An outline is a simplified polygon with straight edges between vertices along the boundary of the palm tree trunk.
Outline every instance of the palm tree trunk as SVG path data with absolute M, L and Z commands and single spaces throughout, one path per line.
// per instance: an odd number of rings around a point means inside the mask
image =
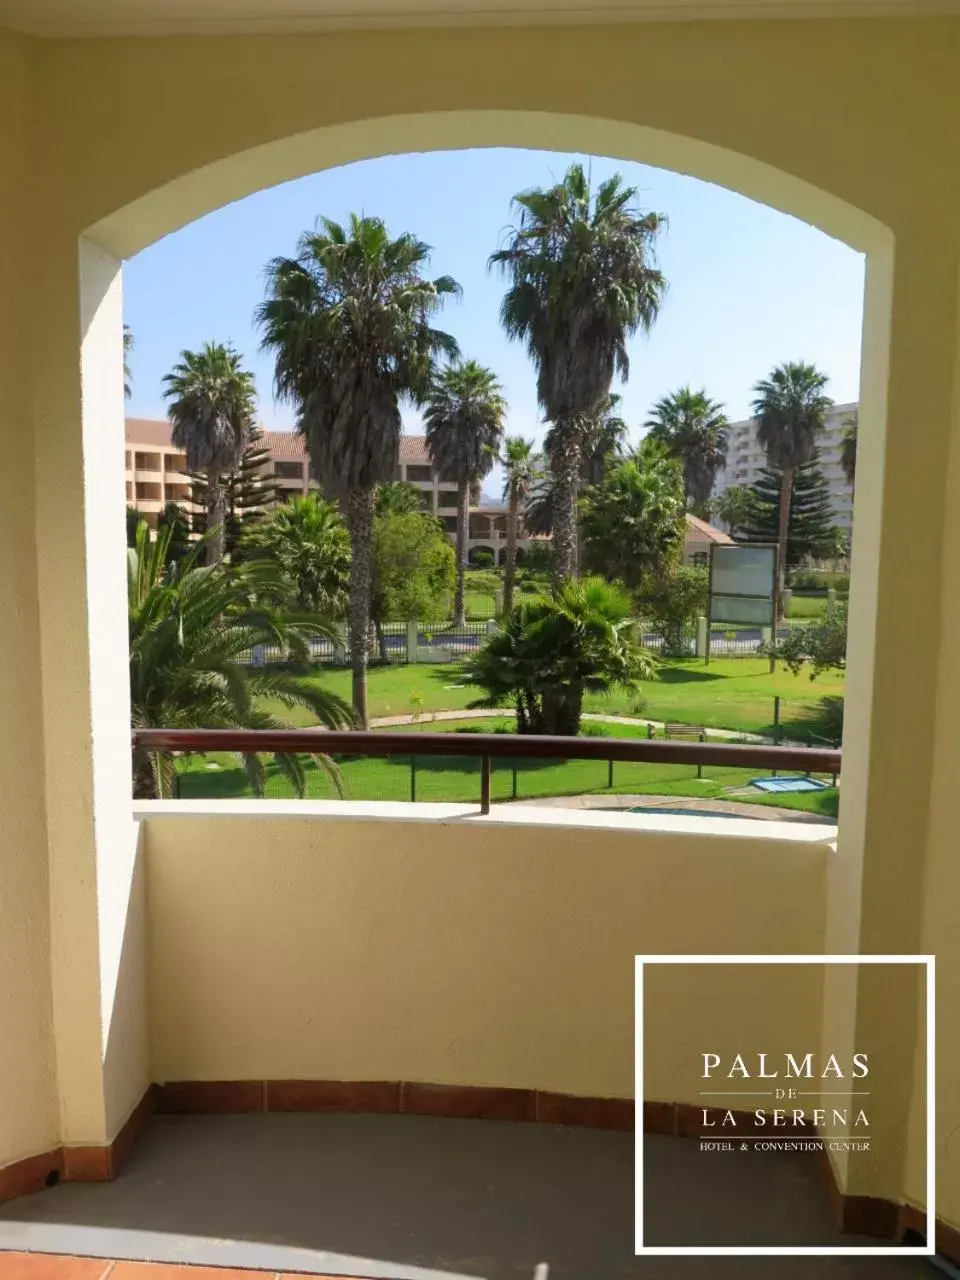
M 503 594 L 503 616 L 508 617 L 512 611 L 516 572 L 517 537 L 519 504 L 519 494 L 516 482 L 511 482 L 509 492 L 509 503 L 507 521 L 507 538 Z
M 361 729 L 368 729 L 367 696 L 367 674 L 369 647 L 372 570 L 372 531 L 375 502 L 374 490 L 351 490 L 346 501 L 347 523 L 351 541 L 350 597 L 349 602 L 350 634 L 350 649 L 352 673 L 352 701 Z
M 133 796 L 134 800 L 145 799 L 158 799 L 155 774 L 149 754 L 142 751 L 136 751 L 133 756 Z
M 560 581 L 577 577 L 577 506 L 580 476 L 580 447 L 574 422 L 558 423 L 557 442 L 551 454 L 550 465 L 554 480 L 553 545 L 554 571 Z
M 461 479 L 458 484 L 457 530 L 456 539 L 456 582 L 453 615 L 453 623 L 455 627 L 463 627 L 465 623 L 465 572 L 467 557 L 467 539 L 469 520 L 469 482 L 465 479 Z
M 210 538 L 208 545 L 208 564 L 219 564 L 223 562 L 225 550 L 225 492 L 221 477 L 215 469 L 211 468 L 207 471 L 207 491 L 208 531 Z
M 776 622 L 778 626 L 783 621 L 783 594 L 786 577 L 788 538 L 794 473 L 792 468 L 785 468 L 781 474 L 781 484 L 779 508 L 777 598 Z

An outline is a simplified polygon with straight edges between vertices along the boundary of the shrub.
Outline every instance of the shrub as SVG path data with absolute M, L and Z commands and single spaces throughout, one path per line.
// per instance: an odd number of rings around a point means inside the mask
M 798 674 L 805 662 L 810 662 L 812 667 L 810 679 L 814 679 L 824 671 L 831 669 L 844 670 L 846 661 L 847 629 L 847 601 L 834 601 L 829 604 L 822 617 L 815 622 L 792 626 L 785 637 L 778 639 L 775 646 L 776 654 L 794 674 Z
M 708 570 L 699 567 L 680 566 L 667 576 L 649 583 L 641 595 L 642 607 L 656 629 L 663 637 L 663 656 L 683 656 L 688 652 L 687 637 L 696 624 L 697 617 L 707 612 Z

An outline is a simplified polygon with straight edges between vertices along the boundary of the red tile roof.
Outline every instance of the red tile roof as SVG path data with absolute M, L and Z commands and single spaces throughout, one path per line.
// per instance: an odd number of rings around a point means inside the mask
M 688 539 L 692 542 L 702 542 L 722 544 L 733 544 L 734 540 L 727 534 L 699 518 L 688 513 L 686 517 Z
M 134 418 L 126 418 L 126 442 L 133 446 L 171 446 L 171 425 L 169 421 Z M 304 437 L 295 431 L 263 431 L 264 439 L 272 458 L 288 460 L 303 459 L 306 455 Z M 403 436 L 400 443 L 400 463 L 430 465 L 431 461 L 424 436 Z

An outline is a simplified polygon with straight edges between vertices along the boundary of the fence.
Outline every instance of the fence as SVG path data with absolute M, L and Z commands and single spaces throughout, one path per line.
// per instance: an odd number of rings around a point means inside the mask
M 342 792 L 350 799 L 442 800 L 469 803 L 479 800 L 481 813 L 488 813 L 492 802 L 551 796 L 597 794 L 652 794 L 651 788 L 688 797 L 691 770 L 699 783 L 746 788 L 755 772 L 794 770 L 808 778 L 829 777 L 835 784 L 841 768 L 841 752 L 834 750 L 773 746 L 767 743 L 733 744 L 715 742 L 487 734 L 334 732 L 318 730 L 179 730 L 151 729 L 133 734 L 133 749 L 164 753 L 288 753 L 314 757 L 322 753 L 338 764 Z M 211 784 L 210 773 L 180 774 L 181 795 L 192 798 L 238 794 Z M 335 798 L 337 789 L 323 768 L 312 768 L 310 798 Z M 245 787 L 245 773 L 235 768 L 230 775 L 235 786 Z M 686 777 L 687 791 L 670 791 L 671 779 L 675 788 Z M 697 808 L 689 800 L 680 811 L 689 813 Z

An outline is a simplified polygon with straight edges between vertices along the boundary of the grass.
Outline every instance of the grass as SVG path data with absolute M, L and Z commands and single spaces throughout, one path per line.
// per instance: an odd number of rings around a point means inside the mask
M 771 675 L 767 659 L 715 659 L 707 666 L 697 659 L 668 660 L 659 666 L 657 679 L 644 684 L 639 706 L 636 697 L 617 690 L 607 696 L 589 696 L 584 710 L 627 716 L 641 715 L 656 720 L 755 733 L 773 733 L 774 696 L 781 696 L 781 722 L 784 734 L 802 740 L 822 729 L 817 706 L 823 696 L 843 694 L 843 676 L 828 672 L 812 682 L 804 671 L 798 677 L 782 669 Z M 368 680 L 368 702 L 371 719 L 465 708 L 478 697 L 479 690 L 459 684 L 456 664 L 402 666 L 372 667 Z M 348 670 L 321 669 L 313 678 L 325 688 L 350 699 L 351 678 Z M 268 702 L 267 707 L 294 727 L 315 723 L 307 711 L 290 711 Z
M 696 766 L 614 763 L 612 788 L 606 761 L 535 761 L 515 761 L 494 761 L 492 796 L 495 801 L 581 794 L 627 794 L 673 796 L 706 799 L 730 798 L 729 791 L 744 789 L 757 774 L 755 770 L 704 768 L 704 776 L 698 779 Z M 417 757 L 414 777 L 411 761 L 415 756 L 418 726 L 407 726 L 411 741 L 411 757 L 343 757 L 339 759 L 344 799 L 416 800 L 424 802 L 477 803 L 480 786 L 478 758 Z M 249 794 L 245 776 L 234 757 L 221 754 L 180 760 L 180 791 L 182 798 L 235 798 Z M 818 813 L 829 818 L 836 816 L 837 792 L 831 789 L 823 792 L 772 797 L 758 793 L 732 797 L 740 801 Z M 310 763 L 307 772 L 307 797 L 335 799 L 336 791 L 326 772 Z M 512 718 L 477 722 L 450 722 L 430 727 L 449 731 L 513 731 Z M 294 794 L 286 779 L 271 762 L 266 793 L 271 798 L 289 798 Z M 630 725 L 591 725 L 591 736 L 634 737 L 638 731 Z
M 811 620 L 824 616 L 828 602 L 826 596 L 801 596 L 794 594 L 791 599 L 788 615 L 788 620 Z

